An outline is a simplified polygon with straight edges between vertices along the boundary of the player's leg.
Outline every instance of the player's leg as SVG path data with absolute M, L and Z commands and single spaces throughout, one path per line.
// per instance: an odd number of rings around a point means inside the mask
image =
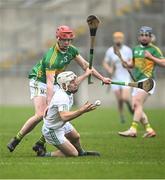
M 142 123 L 144 127 L 146 132 L 143 136 L 144 137 L 152 137 L 156 136 L 156 134 L 152 127 L 151 126 L 148 120 L 148 119 L 147 115 L 143 112 L 143 117 L 142 115 L 141 123 Z
M 18 133 L 17 134 L 9 143 L 7 146 L 10 151 L 12 152 L 19 143 L 27 133 L 28 133 L 42 120 L 43 116 L 44 109 L 46 108 L 46 97 L 42 96 L 37 96 L 33 98 L 33 101 L 35 109 L 35 115 L 29 118 Z
M 65 142 L 63 144 L 57 145 L 56 146 L 59 150 L 52 152 L 46 153 L 45 156 L 47 157 L 51 156 L 49 157 L 76 157 L 78 156 L 78 152 L 74 146 L 69 142 L 71 141 L 65 140 Z
M 35 111 L 35 115 L 29 118 L 26 122 L 21 129 L 14 138 L 12 138 L 10 142 L 9 142 L 7 146 L 10 151 L 11 152 L 12 152 L 22 139 L 25 135 L 31 131 L 42 119 L 44 111 L 47 105 L 46 102 L 46 84 L 39 82 L 33 79 L 31 79 L 29 85 L 30 85 L 31 99 L 33 100 Z
M 129 130 L 123 132 L 119 132 L 119 135 L 125 136 L 136 137 L 137 133 L 137 129 L 138 125 L 143 117 L 143 107 L 144 103 L 147 99 L 149 95 L 145 91 L 141 90 L 137 89 L 139 90 L 136 90 L 136 94 L 133 95 L 132 100 L 132 104 L 134 112 L 133 118 L 133 122 Z
M 132 108 L 132 106 L 130 100 L 130 88 L 128 87 L 123 87 L 122 90 L 122 99 L 126 104 L 130 113 L 133 114 L 134 112 Z
M 45 142 L 46 142 L 44 137 L 42 133 L 39 138 L 35 143 L 32 148 L 37 154 L 39 157 L 41 155 L 42 156 L 43 152 L 44 154 L 46 150 L 45 146 Z M 60 87 L 58 85 L 54 85 L 54 92 L 56 92 L 56 90 Z
M 76 149 L 71 143 L 65 136 L 65 131 L 63 127 L 55 130 L 54 129 L 50 129 L 46 127 L 43 124 L 42 131 L 42 132 L 45 138 L 48 143 L 53 145 L 58 148 L 58 151 L 52 152 L 48 152 L 44 154 L 38 156 L 48 156 L 46 157 L 50 156 L 61 157 L 67 156 L 65 157 L 71 156 L 75 157 L 78 156 L 78 151 Z
M 70 123 L 66 123 L 68 124 L 65 127 L 65 137 L 71 142 L 73 146 L 77 149 L 79 156 L 90 156 L 88 155 L 95 156 L 100 156 L 100 153 L 93 151 L 85 151 L 82 147 L 80 141 L 80 135 L 74 127 L 73 129 L 73 127 Z
M 20 131 L 20 133 L 23 137 L 24 136 L 28 133 L 43 119 L 43 115 L 44 111 L 45 110 L 47 105 L 46 102 L 46 97 L 41 96 L 37 96 L 39 97 L 35 97 L 33 100 L 35 109 L 35 115 L 28 119 L 23 126 Z
M 112 88 L 115 94 L 117 100 L 119 115 L 120 115 L 120 119 L 121 123 L 124 123 L 125 121 L 123 107 L 122 92 L 122 91 L 121 87 L 117 86 Z
M 72 144 L 77 150 L 79 154 L 79 155 L 84 153 L 85 152 L 81 146 L 80 139 L 80 134 L 73 128 L 70 132 L 66 132 L 65 136 Z

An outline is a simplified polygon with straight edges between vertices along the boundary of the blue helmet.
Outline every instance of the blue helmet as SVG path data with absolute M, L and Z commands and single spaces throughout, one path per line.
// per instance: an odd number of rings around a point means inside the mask
M 142 26 L 139 31 L 139 34 L 147 34 L 151 35 L 152 33 L 152 28 L 147 26 Z

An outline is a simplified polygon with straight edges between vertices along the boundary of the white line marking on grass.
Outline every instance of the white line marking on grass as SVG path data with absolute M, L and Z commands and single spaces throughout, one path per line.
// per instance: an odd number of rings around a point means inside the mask
M 83 164 L 90 165 L 165 165 L 165 162 L 148 161 L 140 161 L 136 162 L 124 161 L 109 161 L 103 162 L 99 161 L 99 162 L 94 161 L 90 161 L 86 162 L 85 161 L 79 162 L 69 161 L 68 159 L 68 162 L 55 162 L 57 161 L 53 162 L 57 165 L 72 165 L 70 164 L 77 165 L 85 165 Z M 38 164 L 38 162 L 34 163 L 36 162 L 16 162 L 18 163 L 14 162 L 7 162 L 1 161 L 0 164 L 0 166 L 11 165 L 34 165 Z M 52 161 L 48 161 L 47 159 L 47 162 L 40 162 L 40 165 L 48 165 L 52 164 Z M 45 161 L 45 158 L 42 160 Z

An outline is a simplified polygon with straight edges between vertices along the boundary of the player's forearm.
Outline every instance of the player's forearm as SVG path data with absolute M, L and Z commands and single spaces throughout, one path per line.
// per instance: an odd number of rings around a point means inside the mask
M 103 64 L 104 69 L 110 74 L 112 74 L 114 70 L 114 68 L 109 66 L 105 61 Z
M 93 71 L 93 75 L 97 78 L 101 80 L 103 80 L 104 77 L 93 67 L 92 69 Z M 84 65 L 85 70 L 84 68 L 85 71 L 89 66 L 89 63 L 87 61 Z
M 52 98 L 54 93 L 53 89 L 53 85 L 48 85 L 47 88 L 47 104 L 48 106 Z
M 85 74 L 82 75 L 77 78 L 77 83 L 79 84 L 83 81 L 89 76 Z
M 82 115 L 83 113 L 84 112 L 80 109 L 79 109 L 75 111 L 63 112 L 59 112 L 60 116 L 63 122 L 64 121 L 65 122 L 70 121 Z
M 93 75 L 97 78 L 101 80 L 103 80 L 104 77 L 94 68 L 92 68 L 93 70 Z M 89 67 L 89 63 L 88 62 L 84 62 L 81 66 L 84 71 Z
M 46 77 L 47 87 L 47 104 L 48 106 L 52 98 L 54 93 L 53 88 L 54 90 L 54 79 L 55 71 L 48 71 L 47 69 L 46 73 Z
M 89 66 L 89 63 L 83 58 L 81 57 L 83 56 L 78 55 L 75 59 L 79 65 L 80 65 L 83 70 L 86 71 L 86 70 Z M 97 78 L 101 80 L 105 79 L 104 78 L 98 71 L 97 73 L 97 70 L 93 68 L 93 75 Z
M 102 81 L 103 81 L 104 77 L 94 68 L 93 69 L 93 75 L 98 79 Z
M 153 61 L 159 65 L 161 66 L 165 66 L 165 59 L 160 59 L 153 56 L 151 58 L 152 62 Z
M 131 60 L 127 62 L 128 68 L 133 68 L 134 66 L 134 62 L 135 61 Z M 125 60 L 125 62 L 126 62 L 126 61 Z

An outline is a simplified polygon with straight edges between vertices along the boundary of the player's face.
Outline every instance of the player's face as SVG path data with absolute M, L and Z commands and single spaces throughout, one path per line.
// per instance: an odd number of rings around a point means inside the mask
M 147 34 L 140 34 L 139 37 L 139 41 L 143 46 L 147 46 L 151 41 L 151 35 Z
M 68 47 L 71 45 L 72 39 L 60 39 L 58 40 L 59 48 L 63 51 L 67 51 Z
M 114 37 L 113 40 L 115 45 L 117 46 L 121 46 L 123 44 L 124 40 L 124 38 L 120 37 Z
M 68 90 L 69 92 L 74 94 L 75 93 L 78 91 L 78 87 L 77 78 L 75 78 L 75 79 L 71 81 L 68 87 Z

